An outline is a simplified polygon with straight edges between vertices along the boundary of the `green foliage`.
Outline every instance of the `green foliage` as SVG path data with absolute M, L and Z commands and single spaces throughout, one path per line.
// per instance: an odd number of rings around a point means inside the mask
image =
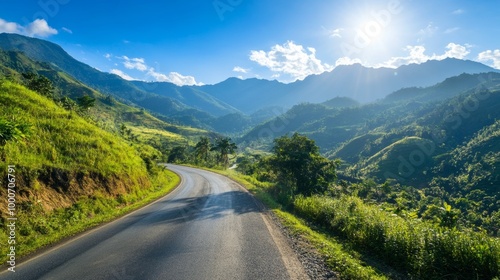
M 4 118 L 0 118 L 0 146 L 5 146 L 8 141 L 18 141 L 26 138 L 30 135 L 31 131 L 31 126 L 29 123 L 14 121 L 10 121 Z
M 184 163 L 186 162 L 188 158 L 188 154 L 187 147 L 185 146 L 175 146 L 169 151 L 168 156 L 168 162 L 171 163 Z
M 309 195 L 315 193 L 324 193 L 328 187 L 336 178 L 335 170 L 337 163 L 329 160 L 323 157 L 319 154 L 319 148 L 315 145 L 314 141 L 296 133 L 292 137 L 284 136 L 274 140 L 273 155 L 269 160 L 269 165 L 276 174 L 278 178 L 280 191 L 285 193 L 291 196 L 297 194 Z
M 232 142 L 231 138 L 225 137 L 218 137 L 215 141 L 215 143 L 211 149 L 213 151 L 219 152 L 218 153 L 217 162 L 225 168 L 229 168 L 229 155 L 235 154 L 237 149 L 236 143 Z
M 212 146 L 208 137 L 202 136 L 199 141 L 196 145 L 195 147 L 195 151 L 197 159 L 200 159 L 206 162 L 208 162 L 209 153 L 211 150 Z
M 42 95 L 49 97 L 53 97 L 54 88 L 52 83 L 47 77 L 32 73 L 24 73 L 22 74 L 26 81 L 26 87 L 32 90 L 37 92 Z
M 77 102 L 78 104 L 82 110 L 87 110 L 90 108 L 95 106 L 95 103 L 96 99 L 91 97 L 87 95 L 86 95 L 77 99 Z
M 328 228 L 333 233 L 340 236 L 360 250 L 370 252 L 389 265 L 409 272 L 417 278 L 434 279 L 452 278 L 457 279 L 492 279 L 500 276 L 500 240 L 488 237 L 485 233 L 466 232 L 437 226 L 414 219 L 405 219 L 395 215 L 391 215 L 375 206 L 367 205 L 357 198 L 346 196 L 335 199 L 322 196 L 304 197 L 298 196 L 293 203 L 297 213 L 311 221 Z M 446 211 L 451 212 L 451 207 L 445 205 Z

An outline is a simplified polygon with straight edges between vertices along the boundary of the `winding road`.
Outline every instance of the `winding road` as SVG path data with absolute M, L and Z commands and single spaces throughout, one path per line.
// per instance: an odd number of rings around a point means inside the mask
M 122 218 L 90 231 L 25 261 L 17 266 L 15 274 L 4 270 L 0 275 L 0 279 L 63 279 L 67 280 L 98 279 L 225 279 L 307 279 L 299 262 L 279 232 L 264 213 L 256 200 L 235 182 L 221 175 L 197 169 L 172 165 L 167 167 L 180 175 L 182 180 L 178 188 L 163 198 Z

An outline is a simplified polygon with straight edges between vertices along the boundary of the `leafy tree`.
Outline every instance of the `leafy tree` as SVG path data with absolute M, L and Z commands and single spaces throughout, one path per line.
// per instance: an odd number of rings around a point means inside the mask
M 57 102 L 59 105 L 67 110 L 68 110 L 72 111 L 76 109 L 78 105 L 77 104 L 75 101 L 68 97 L 61 97 Z
M 26 87 L 40 94 L 45 96 L 52 97 L 54 89 L 52 82 L 47 78 L 44 76 L 39 75 L 34 73 L 24 73 L 22 74 L 26 81 Z
M 202 136 L 204 137 L 201 137 L 199 142 L 197 143 L 195 147 L 195 151 L 196 157 L 201 159 L 207 162 L 208 160 L 209 153 L 212 147 L 209 139 L 210 138 Z
M 211 149 L 212 151 L 216 151 L 219 153 L 218 156 L 218 163 L 223 165 L 226 169 L 229 165 L 229 155 L 231 154 L 235 154 L 237 149 L 237 147 L 235 143 L 231 142 L 231 138 L 226 137 L 224 138 L 217 138 L 215 142 L 215 144 Z
M 177 163 L 184 162 L 186 161 L 188 157 L 187 154 L 187 150 L 186 146 L 176 146 L 171 149 L 169 153 L 168 160 L 169 163 Z
M 320 155 L 319 150 L 314 141 L 304 136 L 295 133 L 292 137 L 285 136 L 275 139 L 274 146 L 272 150 L 274 154 L 270 160 L 270 164 L 273 170 L 277 173 L 279 182 L 281 186 L 281 190 L 289 194 L 297 194 L 310 195 L 314 193 L 322 193 L 326 191 L 328 187 L 336 178 L 336 170 L 337 162 L 328 160 Z
M 96 99 L 91 97 L 87 95 L 85 95 L 77 99 L 78 104 L 82 110 L 87 110 L 90 108 L 95 106 L 95 103 Z

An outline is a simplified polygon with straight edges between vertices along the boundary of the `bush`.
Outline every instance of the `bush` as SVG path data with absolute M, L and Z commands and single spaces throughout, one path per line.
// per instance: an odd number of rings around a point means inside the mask
M 339 199 L 334 199 L 322 196 L 305 197 L 299 196 L 294 201 L 295 210 L 305 218 L 327 228 L 334 233 L 343 237 L 360 250 L 369 252 L 377 256 L 387 264 L 406 271 L 419 278 L 432 279 L 492 279 L 500 276 L 500 241 L 483 233 L 471 232 L 462 232 L 456 229 L 441 227 L 415 219 L 404 219 L 398 216 L 387 213 L 377 207 L 364 204 L 360 199 L 348 196 L 343 196 Z

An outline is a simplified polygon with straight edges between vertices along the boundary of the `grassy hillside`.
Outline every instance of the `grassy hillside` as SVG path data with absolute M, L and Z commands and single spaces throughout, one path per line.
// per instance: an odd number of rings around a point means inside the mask
M 0 176 L 3 185 L 7 185 L 7 165 L 15 165 L 16 187 L 16 208 L 18 220 L 18 254 L 23 254 L 68 235 L 84 229 L 125 210 L 133 204 L 147 198 L 152 194 L 164 193 L 166 188 L 171 188 L 176 182 L 175 176 L 148 164 L 160 153 L 150 146 L 134 144 L 116 135 L 102 129 L 73 111 L 63 109 L 52 100 L 11 81 L 0 80 L 0 122 L 28 127 L 25 139 L 12 139 L 2 143 L 0 150 Z M 2 255 L 6 256 L 6 227 L 1 225 Z M 0 221 L 4 225 L 6 221 L 7 206 L 4 202 L 0 207 L 2 214 Z M 0 194 L 6 198 L 6 188 L 1 188 Z M 6 135 L 4 126 L 2 136 Z
M 162 137 L 161 141 L 151 142 L 159 149 L 168 144 L 181 144 L 186 142 L 193 141 L 203 135 L 209 135 L 209 132 L 206 131 L 173 124 L 160 119 L 143 109 L 126 103 L 127 101 L 109 95 L 105 95 L 93 89 L 52 65 L 47 64 L 34 61 L 19 52 L 8 52 L 0 51 L 0 77 L 5 76 L 20 83 L 26 83 L 21 73 L 34 73 L 47 78 L 53 83 L 53 90 L 51 97 L 56 100 L 66 97 L 76 100 L 86 95 L 96 99 L 95 105 L 88 113 L 88 117 L 95 124 L 104 129 L 113 133 L 119 133 L 122 125 L 132 128 L 137 135 L 143 135 L 142 130 L 157 130 L 162 132 L 157 133 L 157 138 Z M 167 137 L 163 137 L 165 135 L 164 131 L 169 133 Z

